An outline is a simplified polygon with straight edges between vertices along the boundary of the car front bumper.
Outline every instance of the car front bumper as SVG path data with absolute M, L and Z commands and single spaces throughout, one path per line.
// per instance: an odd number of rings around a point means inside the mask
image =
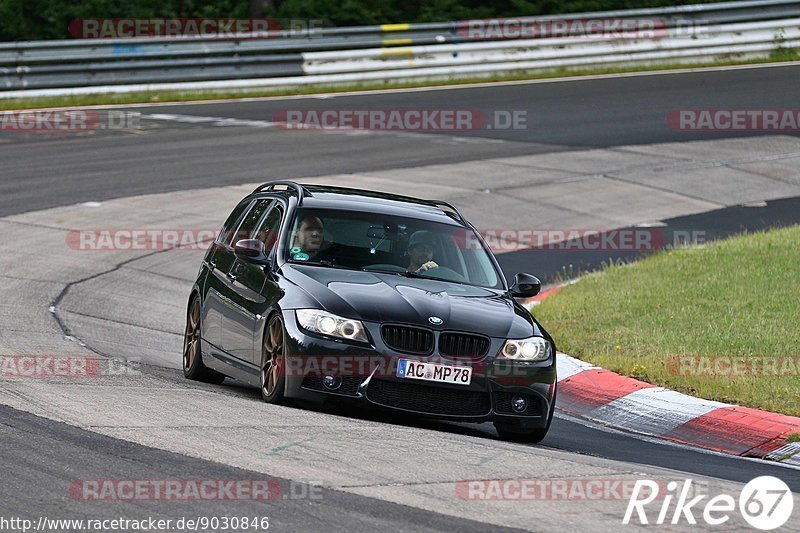
M 287 336 L 285 396 L 315 402 L 341 400 L 382 409 L 441 419 L 475 422 L 513 422 L 532 429 L 546 426 L 555 392 L 556 374 L 555 359 L 537 363 L 511 361 L 495 358 L 494 342 L 487 356 L 479 360 L 456 360 L 435 355 L 423 356 L 399 354 L 381 343 L 378 324 L 365 324 L 376 346 L 361 346 L 309 334 L 298 326 L 293 311 L 286 311 L 284 316 Z M 472 378 L 469 385 L 451 384 L 396 377 L 397 364 L 400 359 L 434 362 L 454 366 L 471 366 Z M 325 384 L 325 375 L 333 378 L 333 387 Z M 519 398 L 524 399 L 524 409 L 520 410 Z

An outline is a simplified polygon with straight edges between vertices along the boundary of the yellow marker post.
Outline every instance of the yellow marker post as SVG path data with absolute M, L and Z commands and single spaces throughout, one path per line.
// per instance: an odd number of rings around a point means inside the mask
M 385 39 L 381 42 L 383 46 L 391 46 L 408 45 L 413 43 L 412 38 L 407 38 L 403 39 Z
M 384 24 L 380 26 L 381 30 L 385 32 L 400 31 L 406 31 L 410 28 L 408 23 L 401 23 L 399 24 Z
M 381 56 L 394 56 L 398 55 L 405 56 L 413 56 L 414 54 L 413 50 L 409 48 L 403 48 L 401 49 L 389 49 L 381 50 Z

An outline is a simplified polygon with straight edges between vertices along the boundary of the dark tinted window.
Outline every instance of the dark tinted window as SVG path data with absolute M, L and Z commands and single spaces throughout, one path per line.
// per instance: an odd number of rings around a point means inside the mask
M 287 260 L 298 263 L 400 274 L 413 274 L 423 277 L 493 288 L 502 288 L 502 280 L 481 240 L 472 229 L 460 225 L 436 222 L 380 213 L 300 208 L 296 213 L 290 232 Z
M 252 200 L 246 200 L 248 201 L 243 201 L 235 207 L 228 217 L 216 239 L 217 244 L 224 244 L 229 243 L 232 239 L 233 234 L 238 226 L 241 219 L 246 209 L 252 204 Z
M 237 230 L 230 237 L 226 242 L 228 246 L 232 247 L 238 240 L 251 238 L 254 234 L 259 223 L 266 212 L 273 202 L 273 199 L 262 199 L 256 201 L 245 215 L 242 220 Z
M 265 250 L 268 252 L 274 248 L 278 238 L 283 213 L 281 205 L 276 202 L 272 209 L 266 215 L 261 222 L 257 230 L 253 232 L 249 238 L 261 240 L 265 245 Z

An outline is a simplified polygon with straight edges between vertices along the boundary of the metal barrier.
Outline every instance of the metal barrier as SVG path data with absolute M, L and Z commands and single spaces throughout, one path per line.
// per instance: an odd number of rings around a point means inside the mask
M 238 89 L 324 83 L 351 83 L 360 81 L 481 76 L 510 71 L 527 71 L 633 63 L 683 62 L 724 57 L 763 57 L 779 47 L 790 48 L 800 47 L 800 2 L 794 0 L 754 0 L 709 4 L 510 19 L 316 29 L 299 36 L 287 30 L 262 34 L 243 34 L 222 38 L 142 38 L 0 43 L 0 98 L 161 90 L 187 90 Z M 481 32 L 479 28 L 510 21 L 520 25 L 534 25 L 554 21 L 572 21 L 565 35 L 557 37 L 517 38 L 503 32 Z M 652 28 L 652 35 L 589 34 L 581 21 L 614 19 L 640 22 L 643 28 Z
M 669 29 L 664 36 L 651 39 L 635 39 L 593 40 L 581 37 L 523 40 L 451 45 L 410 47 L 399 53 L 380 50 L 321 52 L 303 54 L 305 74 L 326 74 L 394 69 L 399 68 L 418 69 L 446 66 L 477 66 L 481 69 L 489 63 L 499 70 L 561 67 L 600 64 L 629 63 L 661 57 L 668 59 L 709 58 L 716 56 L 746 54 L 752 51 L 767 51 L 776 48 L 776 36 L 781 35 L 783 47 L 800 46 L 800 18 L 753 23 L 717 25 L 703 33 L 684 34 L 680 29 Z

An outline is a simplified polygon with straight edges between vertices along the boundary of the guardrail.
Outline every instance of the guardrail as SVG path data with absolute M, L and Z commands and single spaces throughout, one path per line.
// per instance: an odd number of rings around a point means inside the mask
M 657 58 L 708 58 L 725 54 L 742 54 L 771 50 L 776 47 L 776 36 L 781 36 L 783 47 L 800 46 L 800 18 L 753 23 L 717 25 L 706 33 L 684 35 L 678 30 L 668 30 L 666 35 L 652 39 L 630 39 L 591 41 L 581 37 L 508 41 L 484 43 L 467 43 L 454 45 L 409 47 L 401 52 L 380 50 L 304 53 L 304 71 L 308 74 L 325 74 L 382 70 L 401 68 L 417 69 L 446 66 L 474 66 L 481 70 L 488 64 L 499 70 L 545 67 L 558 67 L 635 62 Z
M 153 90 L 187 90 L 240 89 L 322 83 L 328 84 L 413 78 L 435 79 L 509 72 L 612 65 L 694 61 L 724 57 L 764 57 L 777 48 L 800 48 L 800 2 L 794 0 L 754 0 L 685 6 L 508 19 L 316 29 L 299 36 L 289 31 L 273 31 L 261 34 L 243 34 L 222 38 L 140 38 L 0 43 L 0 98 L 76 94 L 135 92 Z M 533 26 L 555 20 L 570 23 L 564 36 L 528 38 L 521 33 L 473 31 L 477 28 L 512 22 L 518 27 Z M 594 34 L 586 31 L 583 21 L 616 19 L 637 22 L 654 31 L 635 34 Z

